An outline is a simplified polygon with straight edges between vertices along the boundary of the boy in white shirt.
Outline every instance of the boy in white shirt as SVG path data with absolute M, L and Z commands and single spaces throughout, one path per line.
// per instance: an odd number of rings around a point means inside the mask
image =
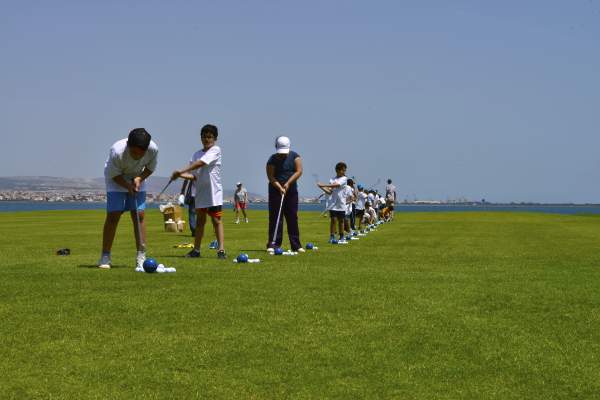
M 346 208 L 344 224 L 344 230 L 346 234 L 346 240 L 352 240 L 352 226 L 351 228 L 352 210 L 353 202 L 355 201 L 354 188 L 354 183 L 353 179 L 347 179 L 347 185 L 343 189 L 342 195 L 345 197 L 346 204 Z
M 219 246 L 217 254 L 218 259 L 226 259 L 224 248 L 224 231 L 222 221 L 223 190 L 221 180 L 221 160 L 222 156 L 220 147 L 215 145 L 218 135 L 218 128 L 213 125 L 205 125 L 201 130 L 202 149 L 194 153 L 188 166 L 173 172 L 171 179 L 176 179 L 180 177 L 191 180 L 195 180 L 196 191 L 195 204 L 197 219 L 195 233 L 194 249 L 185 256 L 195 258 L 201 257 L 200 250 L 208 213 L 211 218 Z
M 360 185 L 358 185 L 358 192 L 356 201 L 355 212 L 355 216 L 358 221 L 358 226 L 357 228 L 360 232 L 362 229 L 363 217 L 365 213 L 365 206 L 367 199 L 367 195 L 364 190 L 364 188 Z
M 145 259 L 145 250 L 144 246 L 146 235 L 146 228 L 144 216 L 146 193 L 145 181 L 155 170 L 157 165 L 158 147 L 156 143 L 152 141 L 149 133 L 143 128 L 136 128 L 130 132 L 127 139 L 120 140 L 113 144 L 110 150 L 109 156 L 105 163 L 104 172 L 107 195 L 107 213 L 103 230 L 102 254 L 97 267 L 104 269 L 111 269 L 111 250 L 119 220 L 123 212 L 129 210 L 134 224 L 134 233 L 137 225 L 136 212 L 139 216 L 139 223 L 140 237 L 136 237 L 136 267 L 141 267 Z
M 346 204 L 346 198 L 342 193 L 343 188 L 346 186 L 347 178 L 345 175 L 347 169 L 347 165 L 343 162 L 340 162 L 335 165 L 336 176 L 330 179 L 330 183 L 328 184 L 318 183 L 317 186 L 327 194 L 331 196 L 331 201 L 329 206 L 330 220 L 330 244 L 335 239 L 336 225 L 337 225 L 340 240 L 344 241 L 344 221 L 347 207 Z

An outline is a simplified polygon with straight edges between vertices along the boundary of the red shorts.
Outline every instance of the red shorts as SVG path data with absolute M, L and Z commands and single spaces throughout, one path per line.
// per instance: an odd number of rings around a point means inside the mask
M 244 202 L 236 202 L 235 204 L 235 208 L 236 210 L 240 210 L 243 209 L 243 210 L 247 209 L 247 204 Z
M 199 214 L 207 214 L 212 217 L 219 218 L 222 216 L 222 206 L 213 206 L 215 207 L 202 208 L 196 209 L 196 213 Z

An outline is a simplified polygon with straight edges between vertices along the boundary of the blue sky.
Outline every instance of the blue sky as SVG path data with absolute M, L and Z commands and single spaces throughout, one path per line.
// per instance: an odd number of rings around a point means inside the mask
M 136 127 L 146 127 L 160 146 L 159 176 L 183 165 L 200 145 L 198 131 L 205 122 L 218 124 L 224 156 L 224 181 L 227 187 L 241 179 L 252 192 L 266 192 L 265 164 L 277 135 L 286 134 L 303 159 L 306 171 L 301 181 L 301 194 L 316 194 L 313 174 L 326 180 L 338 160 L 347 161 L 350 174 L 366 185 L 390 177 L 395 181 L 401 198 L 442 199 L 460 197 L 501 201 L 600 202 L 600 112 L 600 1 L 304 1 L 300 2 L 250 1 L 195 2 L 191 1 L 11 1 L 0 2 L 0 133 L 5 145 L 0 147 L 0 175 L 100 176 L 109 146 Z

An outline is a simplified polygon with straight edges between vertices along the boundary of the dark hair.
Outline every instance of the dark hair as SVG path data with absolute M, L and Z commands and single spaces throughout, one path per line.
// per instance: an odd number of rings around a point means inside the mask
M 390 180 L 389 178 L 387 181 L 388 184 L 391 184 L 392 182 L 391 178 Z
M 347 181 L 347 185 L 352 186 L 354 185 L 354 183 L 353 179 L 348 179 Z
M 151 135 L 143 128 L 136 128 L 131 130 L 128 137 L 127 145 L 133 147 L 137 147 L 145 151 L 147 150 L 150 144 L 151 140 Z
M 202 137 L 205 134 L 209 134 L 209 133 L 213 135 L 215 139 L 218 137 L 218 129 L 215 125 L 207 124 L 202 127 L 200 133 Z
M 346 169 L 347 169 L 347 165 L 343 162 L 338 162 L 335 167 L 335 169 L 336 171 L 343 168 Z

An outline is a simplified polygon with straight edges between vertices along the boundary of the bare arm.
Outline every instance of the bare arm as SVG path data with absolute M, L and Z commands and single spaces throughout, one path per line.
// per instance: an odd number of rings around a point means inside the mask
M 143 181 L 153 173 L 154 172 L 145 167 L 140 176 L 134 178 L 133 182 L 134 188 L 136 192 L 140 190 L 141 184 Z
M 194 162 L 183 168 L 179 170 L 174 171 L 172 174 L 171 179 L 174 180 L 180 177 L 184 179 L 192 180 L 193 179 L 193 175 L 187 173 L 189 172 L 197 169 L 206 165 L 205 161 L 199 160 L 198 160 Z
M 341 184 L 337 183 L 333 184 L 329 184 L 317 183 L 317 186 L 322 189 L 332 189 L 337 188 L 341 186 Z
M 127 182 L 123 176 L 124 175 L 119 175 L 112 178 L 114 182 L 118 184 L 120 186 L 128 190 L 129 193 L 132 194 L 135 192 L 135 187 L 132 182 Z

